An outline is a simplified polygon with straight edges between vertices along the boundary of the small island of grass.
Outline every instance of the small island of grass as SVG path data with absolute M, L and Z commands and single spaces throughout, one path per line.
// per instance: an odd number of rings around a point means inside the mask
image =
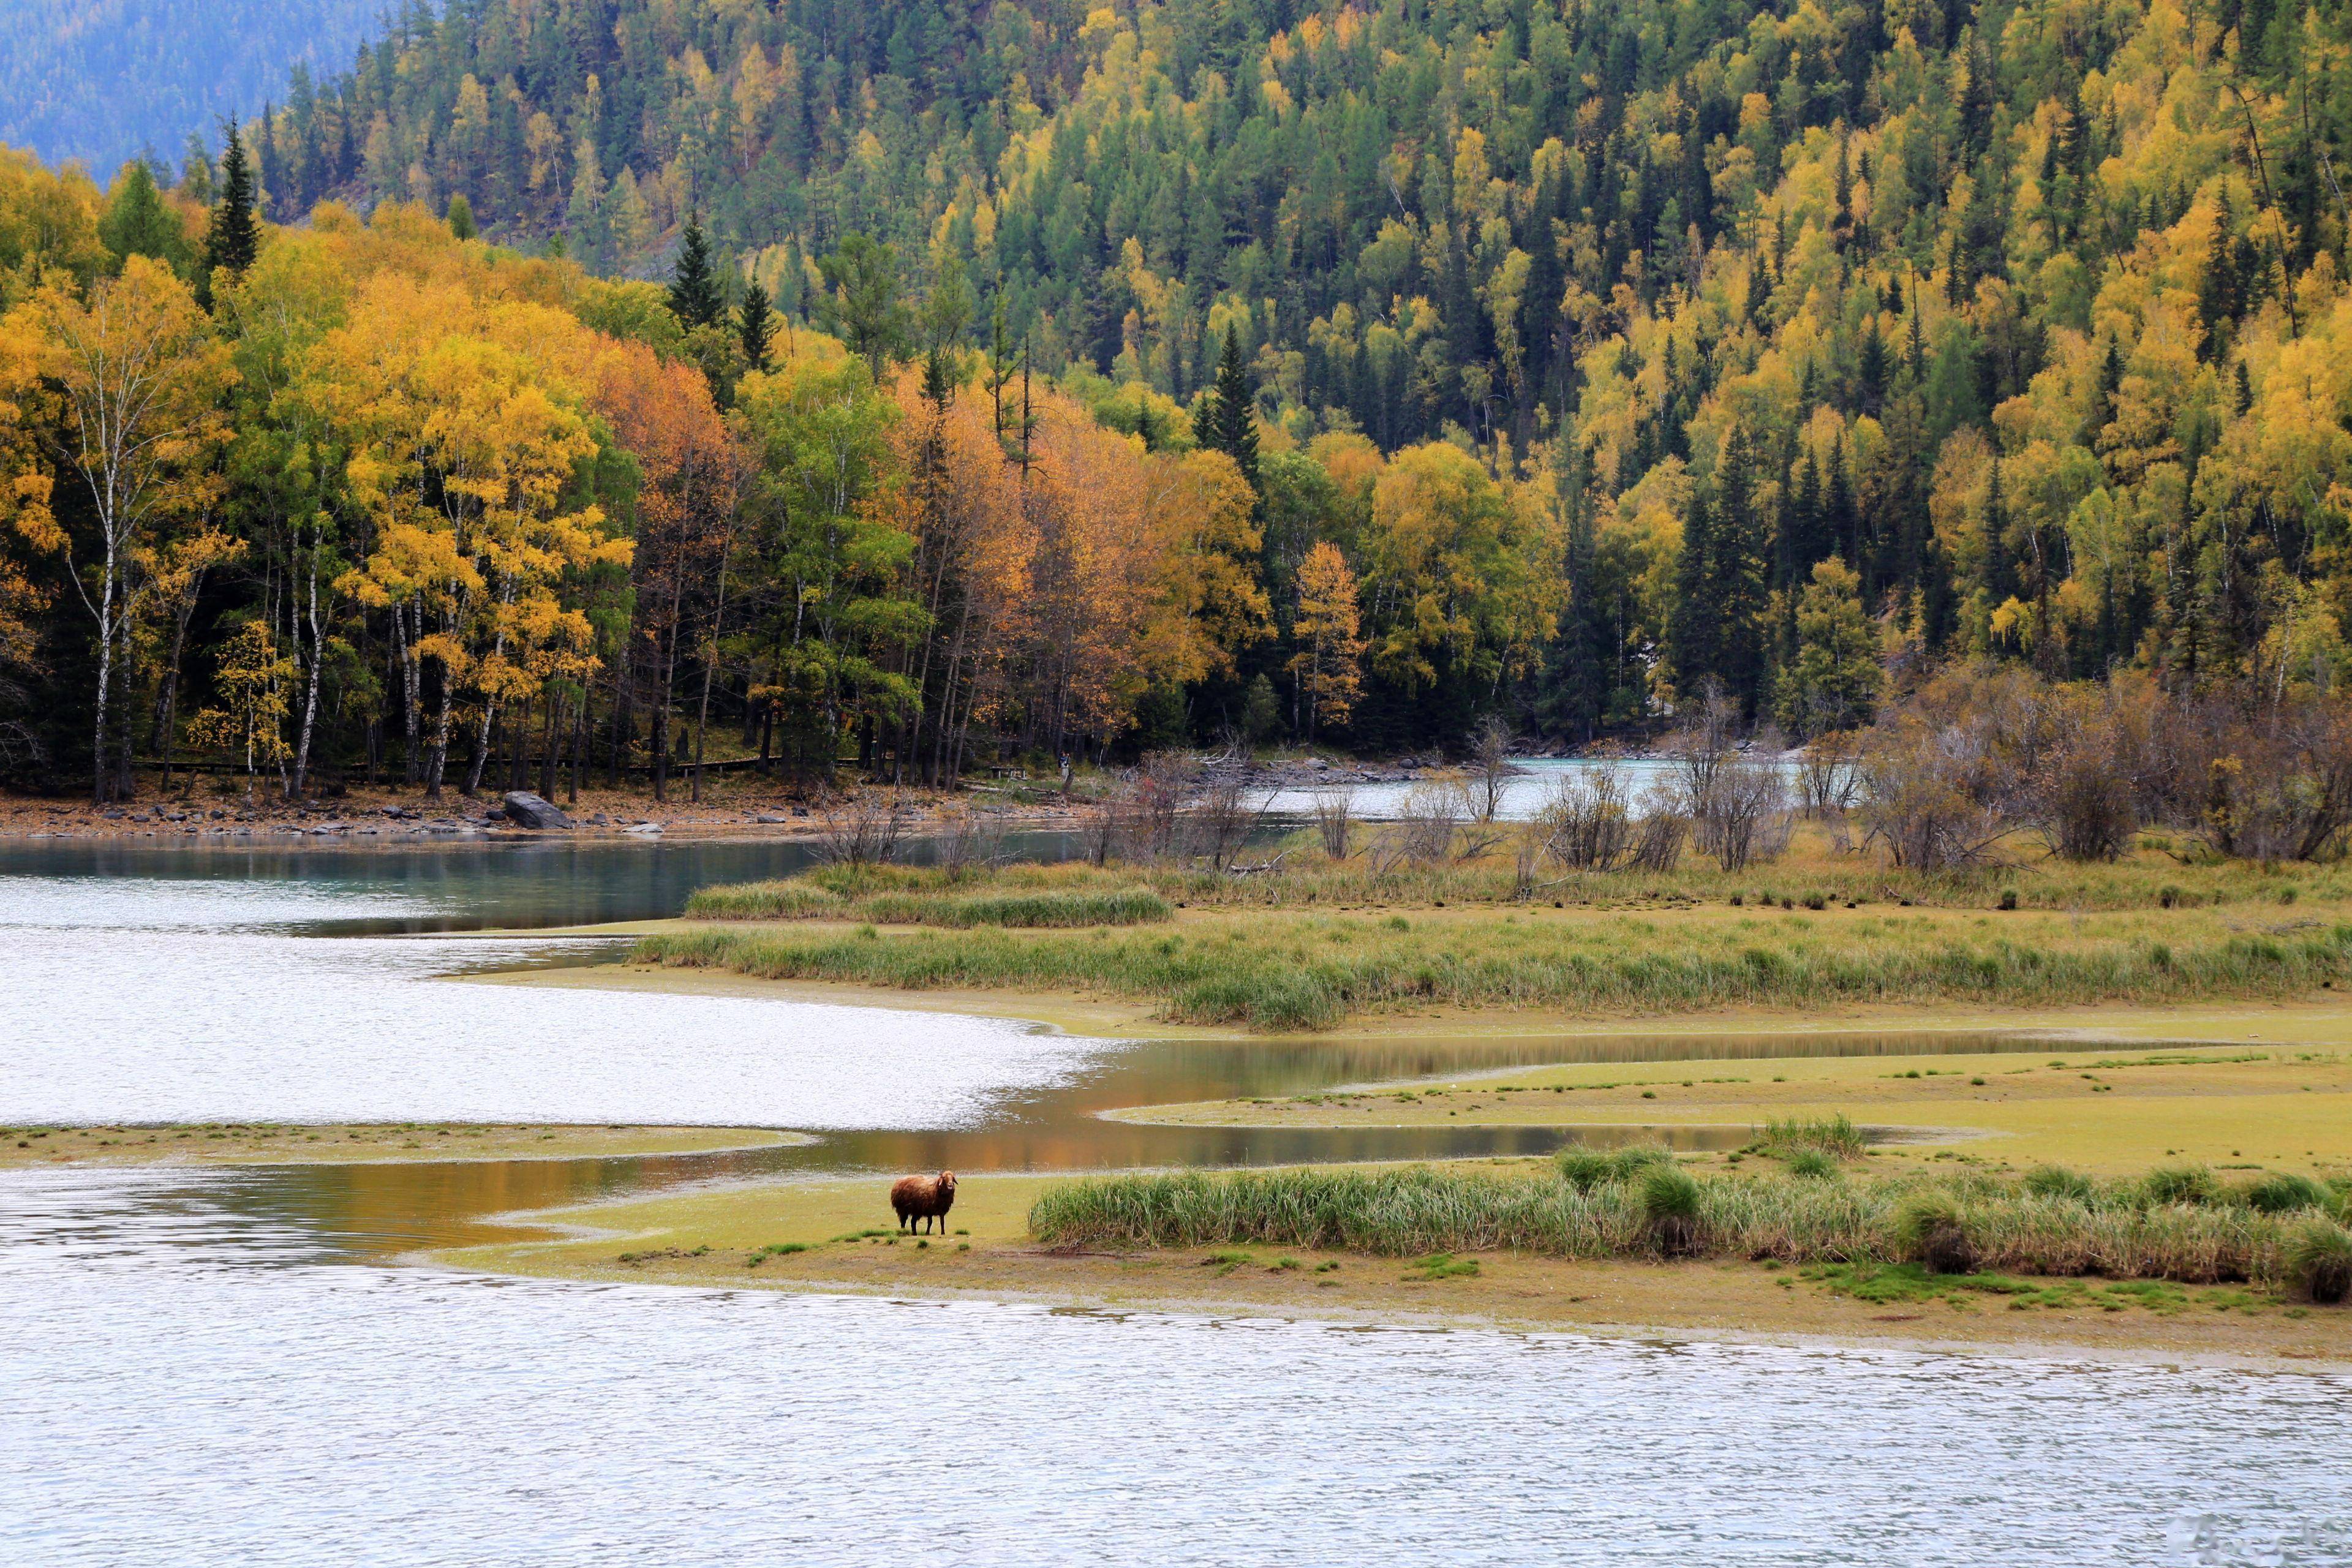
M 682 926 L 643 937 L 634 953 L 642 963 L 900 991 L 956 991 L 1121 999 L 1165 1023 L 1291 1033 L 1414 1011 L 1610 1016 L 1876 1005 L 2007 1009 L 2318 998 L 2352 982 L 2352 882 L 2338 868 L 2212 859 L 2190 865 L 2154 845 L 2111 862 L 2042 861 L 1922 873 L 1840 849 L 1828 831 L 1802 827 L 1781 859 L 1733 871 L 1698 863 L 1666 870 L 1563 873 L 1545 865 L 1541 825 L 1492 825 L 1438 857 L 1325 852 L 1302 832 L 1247 871 L 1194 862 L 977 868 L 835 867 L 782 881 L 698 893 Z

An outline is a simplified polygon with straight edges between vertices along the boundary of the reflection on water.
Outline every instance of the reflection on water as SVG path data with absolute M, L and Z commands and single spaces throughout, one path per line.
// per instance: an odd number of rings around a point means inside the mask
M 358 935 L 575 925 L 675 917 L 693 891 L 704 886 L 792 875 L 814 862 L 809 843 L 775 839 L 630 842 L 550 839 L 364 848 L 209 845 L 146 845 L 65 840 L 0 845 L 0 926 L 84 926 L 120 929 L 233 929 L 327 935 Z M 1036 831 L 1006 835 L 1005 852 L 1025 859 L 1054 861 L 1073 858 L 1082 851 L 1076 834 Z M 903 858 L 923 864 L 937 847 L 919 838 L 902 846 Z
M 1557 780 L 1568 774 L 1591 771 L 1613 773 L 1639 812 L 1650 790 L 1675 783 L 1678 763 L 1658 759 L 1585 759 L 1527 758 L 1514 760 L 1515 773 L 1506 780 L 1496 815 L 1505 821 L 1528 821 L 1538 813 Z M 1304 815 L 1312 811 L 1319 795 L 1333 788 L 1349 790 L 1351 814 L 1360 820 L 1391 820 L 1400 816 L 1413 791 L 1435 781 L 1423 781 L 1282 788 L 1269 792 L 1264 800 L 1265 810 L 1282 815 Z M 1785 767 L 1793 777 L 1793 764 Z

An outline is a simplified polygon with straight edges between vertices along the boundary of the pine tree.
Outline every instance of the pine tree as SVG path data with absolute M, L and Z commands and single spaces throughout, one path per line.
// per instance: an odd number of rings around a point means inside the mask
M 291 193 L 286 189 L 287 178 L 283 160 L 276 142 L 274 104 L 266 103 L 264 113 L 257 124 L 257 143 L 258 188 L 253 193 L 256 214 L 265 217 L 282 202 L 281 216 L 290 217 Z
M 1257 509 L 1262 513 L 1263 495 L 1255 398 L 1243 369 L 1236 330 L 1229 324 L 1215 383 L 1205 410 L 1205 427 L 1198 434 L 1201 445 L 1230 455 L 1258 499 Z
M 669 308 L 687 330 L 717 325 L 725 310 L 724 290 L 713 264 L 708 239 L 697 216 L 689 216 L 668 294 Z
M 1822 529 L 1832 552 L 1857 563 L 1865 557 L 1853 488 L 1848 474 L 1843 431 L 1835 438 L 1828 463 L 1822 513 Z
M 1712 554 L 1707 575 L 1717 647 L 1716 673 L 1748 715 L 1756 711 L 1765 689 L 1765 642 L 1771 524 L 1755 492 L 1753 447 L 1745 428 L 1735 426 L 1726 440 L 1717 476 L 1716 516 L 1707 543 Z
M 1984 586 L 1988 602 L 1996 608 L 2015 595 L 2018 590 L 2017 570 L 2007 535 L 2008 522 L 2003 495 L 2000 463 L 1996 457 L 1991 468 L 1983 519 L 1984 552 Z
M 473 216 L 470 204 L 463 192 L 451 195 L 446 211 L 446 221 L 453 236 L 462 241 L 477 237 L 478 230 Z
M 1714 544 L 1714 509 L 1711 498 L 1702 492 L 1693 497 L 1677 560 L 1672 627 L 1672 655 L 1676 686 L 1687 699 L 1696 700 L 1706 680 L 1719 669 L 1721 617 L 1715 601 L 1715 568 L 1718 553 Z
M 136 159 L 127 165 L 98 228 L 102 242 L 120 259 L 141 254 L 159 260 L 183 270 L 189 255 L 179 220 L 165 206 L 146 162 Z
M 747 285 L 739 315 L 739 335 L 745 361 L 750 369 L 761 372 L 767 368 L 774 333 L 774 323 L 768 293 L 759 282 L 753 281 Z
M 227 138 L 221 166 L 221 199 L 214 214 L 205 256 L 200 291 L 209 305 L 211 276 L 224 270 L 233 278 L 242 276 L 257 256 L 258 232 L 254 212 L 252 174 L 239 131 L 232 121 L 227 130 Z

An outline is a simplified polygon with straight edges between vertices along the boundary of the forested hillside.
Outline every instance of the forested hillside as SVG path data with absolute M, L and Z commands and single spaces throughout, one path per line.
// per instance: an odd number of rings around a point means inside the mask
M 1481 712 L 1566 739 L 1657 722 L 1710 689 L 1801 736 L 1852 727 L 1948 659 L 2013 660 L 2056 679 L 2142 668 L 2172 689 L 2329 689 L 2343 674 L 2352 302 L 2343 293 L 2348 98 L 2345 12 L 2248 4 L 2188 14 L 2172 3 L 1778 6 L 1501 0 L 1491 5 L 1178 0 L 1155 5 L 507 0 L 411 15 L 341 80 L 249 127 L 266 217 L 285 224 L 341 200 L 307 235 L 265 229 L 258 267 L 214 297 L 213 331 L 235 354 L 276 258 L 327 251 L 362 279 L 383 266 L 358 237 L 445 217 L 448 259 L 488 299 L 520 279 L 584 331 L 698 373 L 740 475 L 709 515 L 730 520 L 660 659 L 751 735 L 778 716 L 949 772 L 971 740 L 1126 750 L 1232 732 L 1386 749 L 1454 743 Z M 256 434 L 283 415 L 269 357 L 244 369 L 213 459 L 226 513 L 243 506 L 339 592 L 352 686 L 368 724 L 404 722 L 488 653 L 386 663 L 429 635 L 363 563 L 383 524 L 366 471 L 319 467 L 309 439 Z M 656 725 L 642 695 L 648 524 L 610 496 L 595 504 L 640 563 L 594 614 L 584 564 L 555 573 L 556 602 L 606 627 L 516 693 L 611 679 L 611 695 L 534 721 Z M 90 223 L 87 280 L 143 249 L 212 289 L 194 250 L 222 194 L 202 161 L 164 195 L 82 193 Z M 823 447 L 858 609 L 814 625 L 769 531 L 810 516 L 769 486 Z M 660 466 L 567 371 L 596 450 L 628 456 L 567 479 L 564 506 Z M 0 197 L 0 256 L 20 321 L 58 236 L 13 241 Z M 683 296 L 595 276 L 669 276 L 698 214 L 716 260 Z M 238 567 L 287 638 L 286 576 L 262 554 Z M 836 434 L 777 437 L 760 423 L 776 397 Z M 215 643 L 237 614 L 213 587 L 187 635 Z M 824 649 L 818 688 L 784 676 L 783 647 Z M 504 696 L 454 696 L 491 747 Z M 155 203 L 175 213 L 170 242 L 128 239 Z M 1112 616 L 1097 647 L 1047 609 Z M 353 282 L 315 330 L 353 330 Z
M 330 79 L 348 70 L 362 40 L 379 32 L 383 0 L 11 0 L 0 35 L 0 143 L 27 148 L 51 162 L 78 160 L 102 178 L 142 150 L 178 159 L 192 134 L 215 139 L 224 117 L 254 115 L 302 91 L 289 71 Z

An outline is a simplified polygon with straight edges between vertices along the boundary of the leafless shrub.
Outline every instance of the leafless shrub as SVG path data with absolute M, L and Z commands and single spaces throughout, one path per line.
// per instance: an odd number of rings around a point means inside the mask
M 1213 775 L 1181 814 L 1179 826 L 1187 854 L 1206 860 L 1215 868 L 1223 871 L 1264 818 L 1264 805 L 1252 806 L 1242 773 L 1237 769 Z
M 1855 767 L 1859 750 L 1855 735 L 1850 731 L 1828 731 L 1815 735 L 1801 751 L 1796 774 L 1799 795 L 1805 815 L 1825 821 L 1842 816 L 1853 805 L 1857 782 Z
M 1538 875 L 1548 854 L 1548 846 L 1544 835 L 1538 826 L 1531 825 L 1518 835 L 1514 842 L 1513 861 L 1514 873 L 1513 898 L 1523 902 L 1531 898 L 1538 885 Z
M 1314 796 L 1313 813 L 1326 857 L 1336 861 L 1345 860 L 1349 855 L 1355 791 L 1351 786 L 1339 785 L 1318 790 Z
M 1640 872 L 1664 874 L 1676 869 L 1693 824 L 1670 787 L 1654 787 L 1644 797 L 1643 812 L 1628 868 Z
M 2194 787 L 2202 798 L 2181 800 L 2181 812 L 2215 850 L 2225 855 L 2265 860 L 2320 858 L 2341 852 L 2347 827 L 2352 826 L 2352 715 L 2341 701 L 2315 695 L 2247 701 L 2248 693 L 2218 693 L 2207 700 L 2187 728 L 2192 735 L 2178 786 L 2184 796 Z
M 1392 835 L 1402 857 L 1423 864 L 1444 861 L 1453 855 L 1457 831 L 1465 814 L 1465 804 L 1460 784 L 1451 781 L 1433 781 L 1414 785 L 1404 797 Z
M 1121 779 L 1111 798 L 1110 854 L 1129 861 L 1151 862 L 1181 858 L 1186 852 L 1183 816 L 1198 787 L 1202 769 L 1197 760 L 1181 752 L 1149 752 L 1137 768 Z
M 896 792 L 866 791 L 825 795 L 818 799 L 814 812 L 816 833 L 811 848 L 818 861 L 827 864 L 857 868 L 887 863 L 894 855 L 907 819 Z
M 1744 755 L 1739 748 L 1738 710 L 1716 682 L 1709 681 L 1696 722 L 1670 738 L 1665 749 L 1675 763 L 1681 811 L 1688 818 L 1692 837 L 1701 852 L 1714 857 L 1726 870 L 1740 870 L 1755 860 L 1774 858 L 1786 848 L 1790 833 L 1786 783 L 1777 763 Z
M 1127 816 L 1131 783 L 1123 779 L 1105 791 L 1095 810 L 1085 820 L 1081 832 L 1088 863 L 1098 868 L 1107 865 L 1127 837 Z
M 1489 714 L 1473 730 L 1469 738 L 1470 774 L 1466 786 L 1469 816 L 1478 823 L 1491 823 L 1496 819 L 1510 779 L 1517 771 L 1508 755 L 1511 730 L 1500 716 Z
M 1565 869 L 1572 872 L 1612 871 L 1622 868 L 1633 852 L 1638 835 L 1633 806 L 1619 774 L 1606 768 L 1582 768 L 1555 778 L 1533 821 L 1548 853 Z
M 946 816 L 937 842 L 937 863 L 950 881 L 958 881 L 994 865 L 1003 856 L 1003 828 L 996 817 L 971 807 Z
M 1869 839 L 1884 846 L 1895 865 L 1931 872 L 1984 864 L 2008 832 L 2033 816 L 2034 789 L 2063 739 L 2060 710 L 2050 685 L 2028 670 L 1973 665 L 1951 667 L 1927 682 L 1902 709 L 1886 713 L 1864 739 L 1857 768 L 1860 816 Z
M 1713 857 L 1725 871 L 1738 871 L 1758 861 L 1775 859 L 1787 848 L 1791 827 L 1785 780 L 1774 763 L 1734 756 L 1712 768 L 1706 795 L 1687 796 L 1684 804 L 1691 821 L 1692 836 L 1700 852 Z

